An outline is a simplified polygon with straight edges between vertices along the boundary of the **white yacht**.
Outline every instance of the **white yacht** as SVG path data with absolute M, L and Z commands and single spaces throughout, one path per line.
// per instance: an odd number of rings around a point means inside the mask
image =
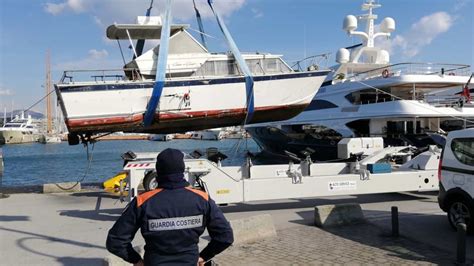
M 166 27 L 170 19 L 150 16 L 138 18 L 137 24 L 115 24 L 107 27 L 107 37 L 112 40 L 129 40 L 131 47 L 134 47 L 132 40 L 160 39 L 160 44 L 142 54 L 133 48 L 136 52 L 133 60 L 124 66 L 124 73 L 103 71 L 93 74 L 82 71 L 65 71 L 60 83 L 55 85 L 56 90 L 69 132 L 70 143 L 76 144 L 81 136 L 82 140 L 93 134 L 118 131 L 162 134 L 183 132 L 235 125 L 246 123 L 255 123 L 289 119 L 303 111 L 313 98 L 330 70 L 319 70 L 299 72 L 293 70 L 283 61 L 280 55 L 263 53 L 241 54 L 239 52 L 211 53 L 187 31 L 188 25 L 170 25 L 168 46 L 165 50 Z M 166 60 L 164 80 L 159 81 L 161 60 Z M 93 81 L 77 81 L 76 78 L 82 76 L 92 76 Z M 162 92 L 155 94 L 157 86 L 162 86 Z M 152 100 L 160 101 L 155 110 Z M 148 118 L 151 111 L 152 123 L 147 125 Z M 168 54 L 162 58 L 163 50 Z
M 191 139 L 200 140 L 222 140 L 224 137 L 224 131 L 220 128 L 215 128 L 217 129 L 213 129 L 198 131 L 193 132 L 191 136 Z
M 38 141 L 39 135 L 39 131 L 37 125 L 33 123 L 31 116 L 25 117 L 24 113 L 21 113 L 21 115 L 17 116 L 9 122 L 7 122 L 4 126 L 0 128 L 0 144 L 16 144 L 34 142 Z
M 290 120 L 246 126 L 248 131 L 259 145 L 268 152 L 283 154 L 287 151 L 300 155 L 302 151 L 308 148 L 315 151 L 313 157 L 320 160 L 336 158 L 337 142 L 343 137 L 359 137 L 382 136 L 386 145 L 403 145 L 425 146 L 433 143 L 432 134 L 441 134 L 454 129 L 472 126 L 474 122 L 474 106 L 470 96 L 470 82 L 471 70 L 469 65 L 426 63 L 403 63 L 391 64 L 389 52 L 375 45 L 375 39 L 379 37 L 389 37 L 395 29 L 395 20 L 389 17 L 382 20 L 378 33 L 374 24 L 377 17 L 372 10 L 381 6 L 372 0 L 367 0 L 362 6 L 362 10 L 369 13 L 357 17 L 350 15 L 345 18 L 342 29 L 352 36 L 362 38 L 362 44 L 351 47 L 339 49 L 336 56 L 337 65 L 331 68 L 333 72 L 328 76 L 315 97 L 304 112 Z M 360 21 L 366 21 L 365 31 L 356 31 Z
M 172 134 L 150 134 L 149 139 L 149 140 L 154 141 L 170 141 L 174 139 L 174 135 Z

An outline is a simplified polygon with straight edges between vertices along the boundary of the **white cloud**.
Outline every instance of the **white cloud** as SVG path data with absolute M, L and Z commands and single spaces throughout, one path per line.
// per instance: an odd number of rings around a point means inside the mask
M 14 94 L 10 91 L 12 90 L 1 88 L 0 88 L 0 96 L 10 96 Z
M 471 0 L 455 0 L 455 2 L 453 8 L 454 12 L 457 12 L 464 8 L 469 2 Z
M 105 27 L 105 26 L 100 18 L 96 16 L 93 16 L 93 19 L 96 24 L 101 27 Z
M 59 3 L 51 3 L 49 2 L 45 4 L 44 9 L 46 12 L 55 15 L 57 15 L 66 11 L 72 11 L 76 13 L 80 13 L 86 11 L 86 7 L 89 1 L 90 0 L 66 0 L 66 1 Z
M 81 12 L 85 11 L 85 2 L 87 1 L 79 0 L 69 0 L 67 1 L 69 8 L 76 12 Z
M 92 49 L 88 51 L 88 54 L 91 59 L 98 60 L 106 58 L 108 56 L 108 52 L 104 49 L 103 49 L 99 51 L 95 49 Z
M 104 49 L 101 50 L 91 49 L 85 57 L 81 59 L 82 58 L 75 59 L 71 61 L 62 62 L 53 66 L 53 69 L 61 71 L 68 70 L 75 70 L 96 69 L 116 69 L 123 65 L 123 62 L 116 59 L 112 59 L 114 60 L 109 59 L 109 53 Z
M 263 12 L 255 8 L 252 8 L 251 10 L 254 16 L 254 18 L 260 18 L 264 16 Z
M 376 45 L 379 45 L 392 53 L 400 53 L 405 57 L 410 58 L 416 56 L 423 48 L 432 43 L 433 40 L 443 33 L 447 32 L 453 26 L 454 18 L 446 12 L 437 12 L 430 15 L 422 17 L 421 19 L 413 24 L 407 32 L 397 35 L 391 40 L 378 40 Z
M 66 9 L 67 5 L 67 3 L 53 4 L 55 3 L 46 3 L 44 7 L 44 10 L 48 13 L 49 13 L 53 15 L 57 15 L 61 13 Z
M 45 12 L 55 15 L 68 12 L 83 13 L 87 13 L 91 15 L 98 24 L 109 24 L 115 22 L 131 22 L 135 20 L 136 16 L 144 15 L 149 5 L 149 1 L 144 0 L 140 1 L 108 0 L 64 0 L 59 3 L 47 2 L 44 7 Z M 173 0 L 172 5 L 172 14 L 175 19 L 182 21 L 186 21 L 194 18 L 195 14 L 191 0 Z M 244 5 L 246 0 L 221 0 L 214 3 L 215 8 L 222 16 L 227 17 Z M 212 12 L 207 4 L 207 0 L 196 0 L 196 4 L 203 18 L 207 19 L 213 16 Z M 152 15 L 159 15 L 163 8 L 164 0 L 159 0 L 154 2 L 152 11 Z

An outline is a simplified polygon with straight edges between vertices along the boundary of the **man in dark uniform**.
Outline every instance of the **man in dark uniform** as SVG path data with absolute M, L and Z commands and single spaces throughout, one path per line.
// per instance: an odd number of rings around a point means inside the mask
M 233 242 L 233 233 L 229 223 L 215 203 L 205 192 L 191 188 L 184 178 L 184 156 L 181 151 L 173 149 L 166 149 L 158 155 L 156 164 L 158 188 L 140 195 L 133 200 L 127 207 L 111 229 L 108 234 L 106 245 L 108 251 L 135 265 L 185 265 L 201 265 L 230 246 Z M 133 248 L 131 243 L 139 227 L 146 243 L 144 261 Z M 199 254 L 198 245 L 200 235 L 204 232 L 206 227 L 212 240 Z

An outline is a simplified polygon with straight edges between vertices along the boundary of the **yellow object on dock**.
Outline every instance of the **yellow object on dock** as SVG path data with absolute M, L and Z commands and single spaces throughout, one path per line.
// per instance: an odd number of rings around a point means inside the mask
M 124 180 L 127 176 L 127 173 L 125 172 L 121 172 L 109 179 L 104 182 L 103 181 L 104 190 L 108 192 L 120 192 L 121 183 L 122 183 L 122 187 L 125 187 L 126 184 Z

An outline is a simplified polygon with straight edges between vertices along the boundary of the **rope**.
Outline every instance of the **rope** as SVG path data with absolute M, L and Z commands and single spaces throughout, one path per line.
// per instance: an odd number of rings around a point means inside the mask
M 117 41 L 119 48 L 123 61 L 124 65 L 126 65 L 126 63 L 123 53 L 121 45 L 119 39 L 117 39 Z
M 66 191 L 72 190 L 73 189 L 85 179 L 89 172 L 91 168 L 93 159 L 93 153 L 95 145 L 95 143 L 92 143 L 92 147 L 90 153 L 89 150 L 89 146 L 86 141 L 86 143 L 83 145 L 86 147 L 86 151 L 87 157 L 88 162 L 86 170 L 83 176 L 77 180 L 75 184 L 69 187 L 62 187 L 62 186 L 58 184 L 54 184 L 60 189 Z
M 24 112 L 28 111 L 35 106 L 41 102 L 46 98 L 52 93 L 56 91 L 53 89 L 39 100 L 29 107 L 23 111 L 26 111 Z
M 218 40 L 222 40 L 219 38 L 214 36 L 200 31 L 191 27 L 187 28 L 187 30 L 190 30 L 200 34 L 202 34 L 207 37 L 212 38 Z

